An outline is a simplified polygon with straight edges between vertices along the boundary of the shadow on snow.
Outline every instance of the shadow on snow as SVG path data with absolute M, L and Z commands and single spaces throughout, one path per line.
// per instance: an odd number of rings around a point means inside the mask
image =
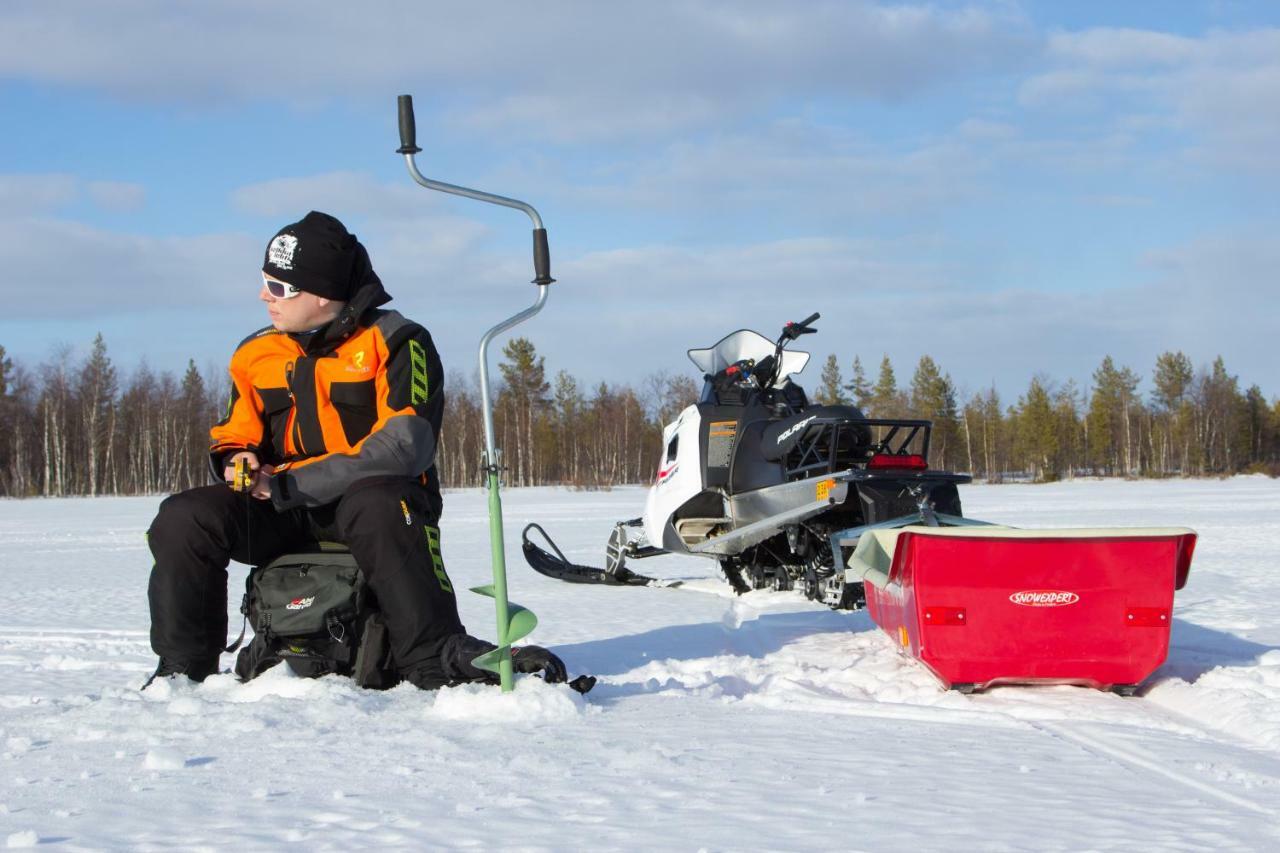
M 839 632 L 855 633 L 872 630 L 875 626 L 865 612 L 805 611 L 782 613 L 765 613 L 736 625 L 728 621 L 666 626 L 640 633 L 615 636 L 607 639 L 557 646 L 554 650 L 568 661 L 572 669 L 605 676 L 621 674 L 655 661 L 687 661 L 722 656 L 743 656 L 760 659 L 778 651 L 793 642 L 811 635 Z
M 1150 683 L 1172 677 L 1193 683 L 1210 670 L 1225 666 L 1245 666 L 1257 663 L 1263 655 L 1280 647 L 1261 644 L 1224 632 L 1174 618 L 1168 660 L 1151 676 Z

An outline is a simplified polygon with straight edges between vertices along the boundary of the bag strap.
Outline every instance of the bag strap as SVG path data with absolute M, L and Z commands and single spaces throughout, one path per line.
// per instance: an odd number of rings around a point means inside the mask
M 242 619 L 242 627 L 238 637 L 235 641 L 223 649 L 223 653 L 234 653 L 239 649 L 243 642 L 246 635 L 247 623 L 247 614 Z

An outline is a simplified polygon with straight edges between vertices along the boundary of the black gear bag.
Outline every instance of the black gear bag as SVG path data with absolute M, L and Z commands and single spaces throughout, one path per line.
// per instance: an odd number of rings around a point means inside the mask
M 386 689 L 400 681 L 392 664 L 385 622 L 353 556 L 343 546 L 324 543 L 315 552 L 286 554 L 249 571 L 241 611 L 256 634 L 237 656 L 235 672 L 245 682 L 283 661 L 299 676 L 312 678 L 332 674 L 352 677 L 361 688 Z M 239 639 L 229 650 L 239 647 Z

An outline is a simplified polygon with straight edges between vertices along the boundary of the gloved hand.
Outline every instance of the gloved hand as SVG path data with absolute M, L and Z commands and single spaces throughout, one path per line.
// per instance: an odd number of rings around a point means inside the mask
M 567 681 L 567 670 L 562 660 L 557 656 L 546 649 L 535 645 L 529 645 L 512 649 L 511 654 L 514 671 L 521 673 L 535 673 L 542 672 L 545 681 L 549 683 L 562 683 Z

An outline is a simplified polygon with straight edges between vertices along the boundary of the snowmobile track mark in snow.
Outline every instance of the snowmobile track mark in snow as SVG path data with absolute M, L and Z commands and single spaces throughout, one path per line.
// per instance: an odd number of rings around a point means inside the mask
M 1276 811 L 1265 807 L 1249 799 L 1141 755 L 1134 751 L 1118 744 L 1111 738 L 1096 733 L 1086 734 L 1065 723 L 1029 722 L 1030 726 L 1053 737 L 1072 742 L 1086 751 L 1103 756 L 1131 770 L 1156 776 L 1179 783 L 1199 793 L 1248 811 L 1274 818 L 1278 816 Z M 1211 740 L 1220 742 L 1220 738 L 1210 737 Z
M 41 628 L 29 629 L 14 629 L 0 628 L 0 644 L 21 645 L 65 645 L 84 644 L 110 646 L 138 646 L 149 648 L 148 631 L 84 629 Z

